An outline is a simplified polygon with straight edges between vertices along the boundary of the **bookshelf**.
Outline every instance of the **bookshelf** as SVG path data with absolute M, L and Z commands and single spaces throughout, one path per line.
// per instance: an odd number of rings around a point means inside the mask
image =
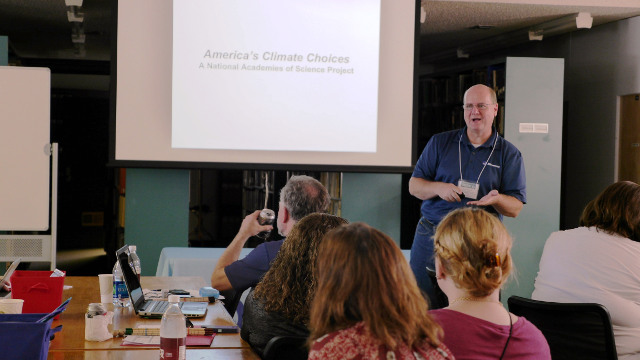
M 331 198 L 331 202 L 329 206 L 328 213 L 338 216 L 342 216 L 342 189 L 343 177 L 341 172 L 324 172 L 320 174 L 320 181 L 327 189 Z
M 338 172 L 317 172 L 263 171 L 243 171 L 243 185 L 242 198 L 243 208 L 243 217 L 258 209 L 267 207 L 277 211 L 279 199 L 279 191 L 274 193 L 274 185 L 280 190 L 292 175 L 308 175 L 320 181 L 328 190 L 331 200 L 328 213 L 339 216 L 341 212 L 341 201 L 342 173 Z M 268 193 L 268 203 L 265 203 L 265 198 Z
M 226 247 L 236 234 L 245 216 L 259 209 L 268 208 L 278 212 L 280 190 L 292 175 L 307 175 L 318 179 L 327 189 L 331 197 L 329 213 L 340 216 L 342 203 L 342 172 L 300 172 L 278 171 L 236 170 L 193 170 L 190 175 L 191 183 L 189 247 Z M 252 238 L 247 243 L 246 247 L 254 247 L 264 240 L 257 238 Z M 276 240 L 280 238 L 275 227 L 268 240 Z
M 441 132 L 460 128 L 465 125 L 462 107 L 464 94 L 469 87 L 476 84 L 483 84 L 493 88 L 497 95 L 498 102 L 500 106 L 495 123 L 500 134 L 504 136 L 504 105 L 506 82 L 506 63 L 495 64 L 442 75 L 425 75 L 419 79 L 419 99 L 420 97 L 418 132 L 418 153 L 420 153 L 431 136 Z
M 275 171 L 248 171 L 243 171 L 242 198 L 242 217 L 243 217 L 259 209 L 270 208 L 277 212 L 277 201 L 274 201 L 274 189 Z
M 256 210 L 267 207 L 277 212 L 279 207 L 279 196 L 280 190 L 287 182 L 290 177 L 296 175 L 305 175 L 310 176 L 320 181 L 328 190 L 331 200 L 328 212 L 339 216 L 341 211 L 341 199 L 342 177 L 341 173 L 337 172 L 302 172 L 280 171 L 243 171 L 243 182 L 242 201 L 243 205 L 242 218 Z M 254 237 L 247 242 L 247 247 L 253 247 L 264 240 Z M 268 240 L 276 240 L 282 237 L 277 232 L 276 224 L 274 224 L 274 228 Z M 265 197 L 268 193 L 268 200 L 265 207 Z

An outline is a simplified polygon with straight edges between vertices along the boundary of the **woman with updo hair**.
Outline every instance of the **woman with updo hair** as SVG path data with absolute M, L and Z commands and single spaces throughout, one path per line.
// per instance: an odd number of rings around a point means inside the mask
M 499 293 L 502 286 L 508 278 L 513 268 L 511 254 L 512 240 L 506 229 L 497 217 L 479 208 L 462 208 L 451 212 L 438 225 L 434 237 L 436 276 L 438 284 L 449 300 L 449 307 L 429 312 L 442 327 L 444 331 L 443 343 L 452 351 L 456 359 L 551 359 L 549 347 L 542 333 L 531 323 L 524 318 L 515 316 L 506 310 L 499 299 Z

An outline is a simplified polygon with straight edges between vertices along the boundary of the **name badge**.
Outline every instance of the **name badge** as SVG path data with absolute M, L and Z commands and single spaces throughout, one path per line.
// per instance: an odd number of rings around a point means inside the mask
M 461 188 L 463 192 L 465 197 L 470 199 L 477 200 L 478 193 L 479 189 L 479 184 L 460 179 L 457 186 Z

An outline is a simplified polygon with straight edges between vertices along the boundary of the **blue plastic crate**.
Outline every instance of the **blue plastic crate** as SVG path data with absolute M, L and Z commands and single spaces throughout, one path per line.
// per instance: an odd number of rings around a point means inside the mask
M 0 314 L 0 349 L 2 349 L 2 353 L 0 357 L 7 360 L 14 360 L 37 359 L 46 360 L 48 352 L 50 341 L 54 336 L 54 334 L 62 330 L 62 324 L 52 329 L 51 326 L 53 319 L 40 323 L 35 322 L 47 314 Z

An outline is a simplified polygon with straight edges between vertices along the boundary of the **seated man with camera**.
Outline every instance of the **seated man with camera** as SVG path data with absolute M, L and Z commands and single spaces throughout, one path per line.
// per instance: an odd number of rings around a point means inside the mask
M 285 239 L 261 243 L 245 257 L 239 260 L 241 250 L 250 237 L 272 229 L 272 225 L 261 225 L 258 220 L 261 210 L 257 210 L 245 217 L 238 233 L 220 257 L 211 276 L 211 286 L 221 291 L 233 289 L 237 293 L 241 293 L 248 288 L 256 285 L 269 268 Z M 292 176 L 281 190 L 277 220 L 278 231 L 282 236 L 286 236 L 297 221 L 309 214 L 316 212 L 326 212 L 330 203 L 330 198 L 327 190 L 318 180 L 305 175 Z

